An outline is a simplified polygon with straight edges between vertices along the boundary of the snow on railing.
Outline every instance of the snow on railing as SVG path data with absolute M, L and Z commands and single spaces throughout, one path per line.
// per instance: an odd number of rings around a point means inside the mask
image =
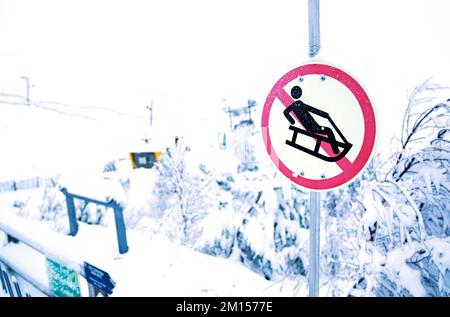
M 109 179 L 99 175 L 69 175 L 65 174 L 59 179 L 58 184 L 61 188 L 65 188 L 72 193 L 76 194 L 83 197 L 90 197 L 99 201 L 104 201 L 108 202 L 113 200 L 120 204 L 125 204 L 126 200 L 126 195 L 119 181 L 115 179 Z

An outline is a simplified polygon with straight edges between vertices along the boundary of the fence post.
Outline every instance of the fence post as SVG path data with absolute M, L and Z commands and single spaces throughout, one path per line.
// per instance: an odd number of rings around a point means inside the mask
M 127 253 L 129 248 L 128 248 L 125 223 L 124 224 L 123 210 L 122 206 L 118 203 L 112 199 L 111 203 L 110 203 L 114 211 L 116 229 L 119 248 L 119 253 L 122 254 Z
M 70 230 L 70 235 L 74 236 L 77 234 L 78 230 L 78 223 L 76 217 L 76 212 L 74 202 L 74 197 L 67 191 L 68 190 L 64 188 L 60 190 L 64 193 L 66 197 L 66 201 L 68 213 L 69 222 Z
M 3 275 L 3 271 L 2 266 L 0 261 L 0 279 L 2 288 L 6 293 L 7 288 L 6 290 L 6 282 L 4 280 Z

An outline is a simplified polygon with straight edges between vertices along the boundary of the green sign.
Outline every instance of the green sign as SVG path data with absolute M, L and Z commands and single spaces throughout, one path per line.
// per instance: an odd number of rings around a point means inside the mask
M 47 274 L 48 272 L 49 284 L 50 288 L 55 296 L 62 297 L 80 297 L 81 295 L 78 277 L 78 275 L 76 271 L 54 261 L 50 259 L 46 258 Z

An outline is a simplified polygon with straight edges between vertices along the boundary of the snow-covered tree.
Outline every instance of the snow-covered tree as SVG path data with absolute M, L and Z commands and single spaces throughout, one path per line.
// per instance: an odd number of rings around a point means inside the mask
M 252 137 L 255 133 L 255 128 L 252 121 L 250 123 L 248 120 L 244 120 L 238 124 L 234 127 L 233 134 L 232 144 L 234 151 L 239 163 L 238 166 L 238 173 L 248 171 L 256 171 L 258 168 L 255 159 L 255 154 L 254 147 L 252 141 Z
M 183 140 L 177 140 L 174 146 L 167 149 L 161 160 L 156 166 L 159 173 L 159 177 L 155 184 L 155 196 L 159 198 L 155 206 L 162 212 L 161 225 L 161 229 L 168 237 L 185 245 L 192 246 L 201 234 L 201 223 L 211 207 L 215 202 L 214 196 L 217 189 L 217 184 L 213 181 L 212 172 L 198 166 L 191 166 L 189 154 L 190 150 Z

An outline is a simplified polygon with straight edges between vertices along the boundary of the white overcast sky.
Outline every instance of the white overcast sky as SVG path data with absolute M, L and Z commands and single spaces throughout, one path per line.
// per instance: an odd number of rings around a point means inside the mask
M 30 93 L 35 100 L 52 100 L 75 104 L 95 104 L 119 109 L 144 107 L 146 98 L 156 95 L 165 95 L 179 99 L 198 99 L 198 106 L 192 108 L 193 112 L 222 113 L 221 107 L 212 107 L 210 100 L 237 100 L 256 99 L 261 109 L 268 92 L 281 75 L 308 60 L 307 0 L 252 1 L 236 0 L 219 1 L 207 0 L 122 1 L 0 0 L 0 92 L 25 94 L 25 82 L 19 78 L 24 75 L 29 76 L 35 86 Z M 379 145 L 388 145 L 391 135 L 400 130 L 400 122 L 406 100 L 406 92 L 427 78 L 434 77 L 437 83 L 450 86 L 450 0 L 321 0 L 321 23 L 322 49 L 318 58 L 348 71 L 362 82 L 373 99 L 380 123 Z

